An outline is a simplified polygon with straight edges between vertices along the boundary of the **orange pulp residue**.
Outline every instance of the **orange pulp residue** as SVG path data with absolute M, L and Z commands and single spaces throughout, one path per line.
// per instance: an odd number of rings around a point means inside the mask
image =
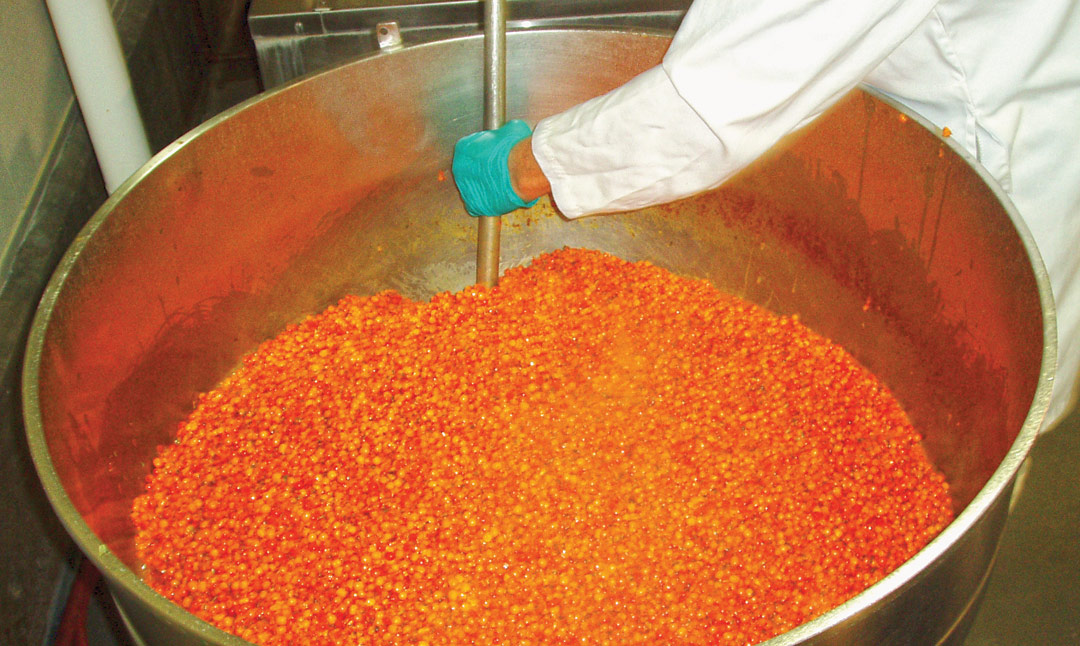
M 946 485 L 926 460 L 917 434 L 887 390 L 844 351 L 799 323 L 646 263 L 629 263 L 599 252 L 567 249 L 536 258 L 530 267 L 509 270 L 495 289 L 471 288 L 418 304 L 389 291 L 368 298 L 350 297 L 263 344 L 220 386 L 204 395 L 172 445 L 163 450 L 134 509 L 138 552 L 154 588 L 189 611 L 252 642 L 267 644 L 752 644 L 790 629 L 855 595 L 912 556 L 952 518 Z

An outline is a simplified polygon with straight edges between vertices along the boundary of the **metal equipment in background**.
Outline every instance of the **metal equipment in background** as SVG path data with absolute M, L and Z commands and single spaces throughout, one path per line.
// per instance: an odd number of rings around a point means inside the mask
M 255 46 L 262 83 L 267 90 L 307 73 L 327 69 L 365 54 L 454 37 L 481 33 L 484 22 L 483 0 L 253 0 L 248 13 L 248 25 Z M 676 30 L 691 0 L 507 0 L 506 23 L 508 30 L 552 28 L 594 28 L 651 30 L 672 33 Z

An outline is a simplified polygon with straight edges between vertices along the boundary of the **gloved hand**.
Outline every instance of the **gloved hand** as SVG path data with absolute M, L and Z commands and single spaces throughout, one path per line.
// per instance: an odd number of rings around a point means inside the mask
M 511 120 L 498 129 L 482 131 L 465 136 L 456 143 L 452 164 L 453 177 L 469 214 L 473 216 L 499 216 L 519 208 L 529 207 L 535 204 L 537 199 L 527 203 L 519 197 L 513 188 L 508 167 L 508 158 L 511 150 L 517 143 L 531 135 L 531 128 L 522 120 Z

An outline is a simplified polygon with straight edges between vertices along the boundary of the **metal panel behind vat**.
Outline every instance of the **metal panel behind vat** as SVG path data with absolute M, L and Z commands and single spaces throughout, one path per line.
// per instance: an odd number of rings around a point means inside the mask
M 275 87 L 304 74 L 329 68 L 379 50 L 378 25 L 395 22 L 405 46 L 479 33 L 483 23 L 483 2 L 475 0 L 253 0 L 248 15 L 249 28 L 255 45 L 261 78 L 265 88 Z M 691 0 L 507 0 L 507 30 L 553 28 L 599 28 L 645 30 L 674 33 Z

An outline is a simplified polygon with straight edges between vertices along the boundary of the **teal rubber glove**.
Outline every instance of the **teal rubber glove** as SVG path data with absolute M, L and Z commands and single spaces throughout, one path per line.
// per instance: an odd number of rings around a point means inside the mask
M 535 204 L 538 199 L 527 203 L 519 197 L 513 188 L 508 167 L 508 160 L 511 149 L 519 142 L 531 135 L 531 128 L 522 120 L 511 120 L 498 129 L 482 131 L 465 136 L 456 143 L 452 164 L 452 174 L 467 211 L 471 216 L 499 216 L 519 208 L 526 208 Z

